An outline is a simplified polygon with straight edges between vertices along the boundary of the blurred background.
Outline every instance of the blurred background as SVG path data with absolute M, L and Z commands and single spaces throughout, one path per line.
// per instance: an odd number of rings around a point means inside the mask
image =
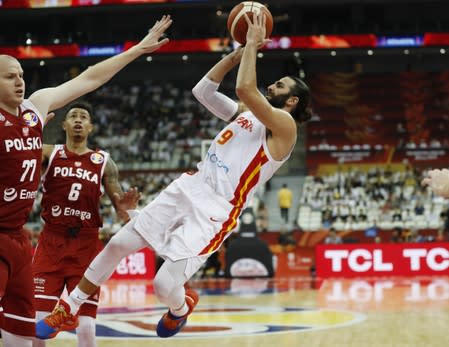
M 449 5 L 448 1 L 352 0 L 264 0 L 274 18 L 273 42 L 260 51 L 257 69 L 260 90 L 285 75 L 298 75 L 311 86 L 314 115 L 311 122 L 302 127 L 292 157 L 269 183 L 258 191 L 245 220 L 234 238 L 254 238 L 263 242 L 274 260 L 272 274 L 316 274 L 316 245 L 350 245 L 447 242 L 449 224 L 448 201 L 435 195 L 419 184 L 427 169 L 448 167 L 449 71 Z M 24 69 L 28 95 L 39 88 L 56 85 L 77 75 L 91 65 L 107 57 L 124 51 L 144 36 L 152 24 L 163 14 L 171 14 L 175 22 L 167 33 L 171 42 L 162 49 L 131 64 L 103 87 L 83 98 L 93 104 L 95 129 L 90 145 L 109 151 L 120 168 L 122 188 L 137 186 L 143 194 L 141 206 L 146 205 L 164 187 L 183 172 L 195 168 L 209 142 L 225 124 L 205 110 L 192 96 L 191 89 L 216 61 L 236 47 L 226 28 L 227 16 L 237 1 L 62 0 L 0 0 L 0 53 L 13 55 L 20 60 Z M 120 227 L 109 200 L 102 203 L 104 222 L 101 236 L 106 242 Z M 60 110 L 45 131 L 45 143 L 60 143 L 66 141 L 60 125 L 65 110 Z M 204 276 L 221 276 L 228 273 L 225 247 L 218 256 L 220 260 L 202 272 Z M 41 229 L 38 198 L 28 225 L 35 243 Z M 222 84 L 221 89 L 233 98 L 236 72 L 232 71 Z

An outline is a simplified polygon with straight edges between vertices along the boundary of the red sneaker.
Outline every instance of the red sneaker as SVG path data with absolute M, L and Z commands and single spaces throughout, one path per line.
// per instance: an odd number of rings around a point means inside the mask
M 180 317 L 175 316 L 169 311 L 163 315 L 158 324 L 156 331 L 158 336 L 163 338 L 170 337 L 178 333 L 185 325 L 187 321 L 187 318 L 192 312 L 196 306 L 199 300 L 198 294 L 192 289 L 187 289 L 186 292 L 185 300 L 188 307 L 188 312 L 184 315 Z
M 36 336 L 40 339 L 49 339 L 55 337 L 59 332 L 64 331 L 70 331 L 75 329 L 79 325 L 78 319 L 78 315 L 72 315 L 70 312 L 70 307 L 65 301 L 61 299 L 50 315 L 39 321 L 36 325 Z

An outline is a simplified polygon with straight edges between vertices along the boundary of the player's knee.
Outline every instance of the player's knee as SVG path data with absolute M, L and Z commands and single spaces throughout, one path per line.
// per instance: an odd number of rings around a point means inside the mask
M 120 258 L 120 259 L 128 255 L 129 251 L 120 239 L 116 237 L 112 237 L 106 246 L 105 251 L 107 250 L 109 252 Z
M 76 330 L 77 337 L 78 341 L 78 347 L 96 347 L 95 338 L 95 320 L 93 317 L 85 316 L 79 316 L 79 325 Z

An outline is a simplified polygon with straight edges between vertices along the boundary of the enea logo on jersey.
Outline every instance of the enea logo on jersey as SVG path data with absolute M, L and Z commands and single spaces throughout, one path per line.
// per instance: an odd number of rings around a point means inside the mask
M 90 159 L 94 164 L 102 164 L 104 161 L 104 156 L 101 154 L 96 152 L 91 154 Z
M 16 199 L 18 195 L 18 194 L 15 188 L 6 188 L 4 191 L 4 201 L 9 202 L 10 202 Z
M 280 333 L 292 333 L 341 327 L 358 323 L 366 319 L 364 315 L 358 313 L 331 309 L 321 309 L 290 307 L 248 306 L 198 306 L 189 318 L 188 323 L 177 336 L 177 338 L 190 338 L 209 337 L 223 338 L 228 337 Z M 158 338 L 155 331 L 158 322 L 162 315 L 166 312 L 166 308 L 158 307 L 157 308 L 137 309 L 122 308 L 126 313 L 120 314 L 116 308 L 112 309 L 113 314 L 103 313 L 97 317 L 96 336 L 119 339 L 138 338 Z M 59 336 L 69 337 L 70 335 L 66 333 Z
M 37 125 L 39 121 L 37 114 L 30 110 L 26 110 L 22 115 L 22 117 L 25 122 L 29 127 L 33 127 Z
M 57 205 L 53 206 L 52 205 L 51 212 L 51 213 L 53 217 L 57 217 L 61 215 L 62 211 L 61 207 Z

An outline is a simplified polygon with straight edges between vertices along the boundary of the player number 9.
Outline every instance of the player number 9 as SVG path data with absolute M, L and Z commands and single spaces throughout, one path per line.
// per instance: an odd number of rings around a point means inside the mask
M 217 143 L 223 145 L 227 142 L 232 138 L 234 134 L 233 134 L 232 130 L 228 129 L 222 134 L 219 140 L 217 140 Z

